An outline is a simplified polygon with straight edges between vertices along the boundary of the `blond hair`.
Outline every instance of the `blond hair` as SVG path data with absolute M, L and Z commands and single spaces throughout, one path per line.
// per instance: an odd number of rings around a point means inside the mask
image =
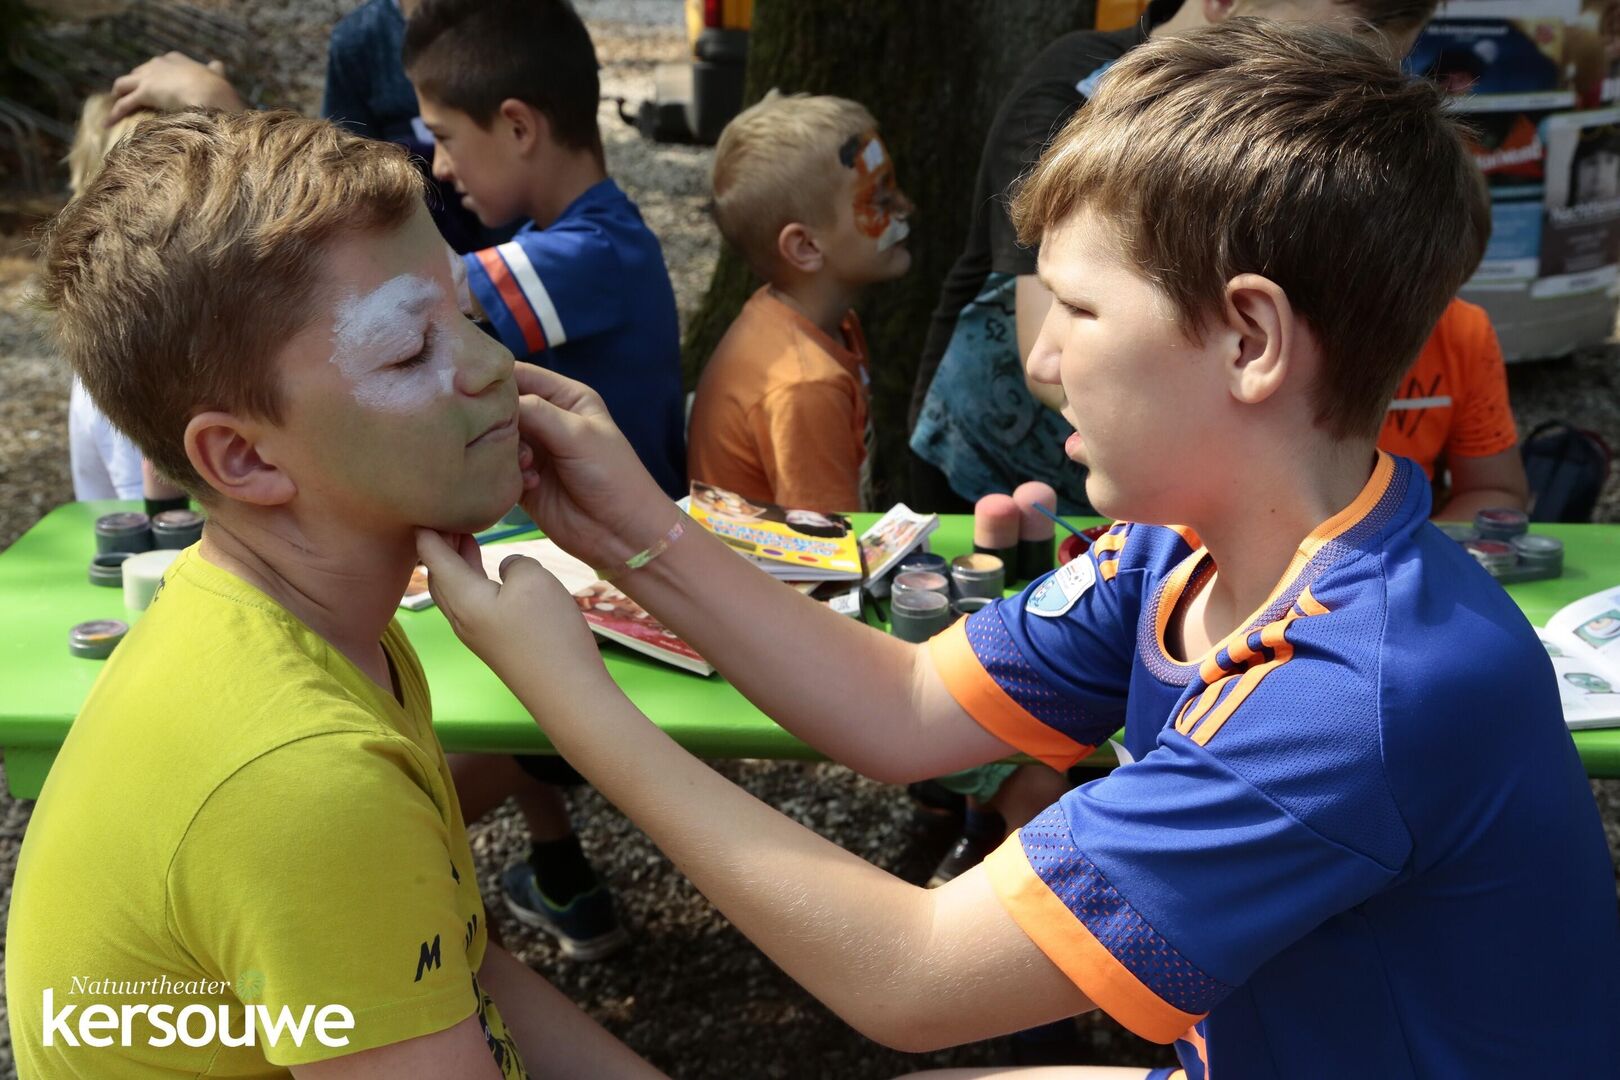
M 724 239 L 762 276 L 770 279 L 777 264 L 777 242 L 782 229 L 793 222 L 821 228 L 836 220 L 838 209 L 835 199 L 841 173 L 839 155 L 846 142 L 877 129 L 871 113 L 859 103 L 834 96 L 801 94 L 785 95 L 772 91 L 760 102 L 739 114 L 724 129 L 717 144 L 713 169 L 714 216 Z
M 84 103 L 79 124 L 65 160 L 69 168 L 69 185 L 71 193 L 78 196 L 100 169 L 107 152 L 142 121 L 156 115 L 152 110 L 139 109 L 126 115 L 109 127 L 106 123 L 113 101 L 111 94 L 98 93 L 89 96 Z
M 1013 201 L 1012 216 L 1022 242 L 1030 245 L 1083 209 L 1098 215 L 1116 231 L 1124 257 L 1172 301 L 1190 338 L 1224 309 L 1226 283 L 1239 273 L 1259 273 L 1281 287 L 1322 348 L 1322 373 L 1311 390 L 1316 422 L 1338 438 L 1375 436 L 1400 376 L 1416 357 L 1442 311 L 1477 265 L 1489 234 L 1489 207 L 1482 176 L 1468 153 L 1462 131 L 1433 84 L 1407 77 L 1374 41 L 1323 26 L 1236 17 L 1216 26 L 1148 42 L 1123 57 L 1041 158 Z
M 50 314 L 59 347 L 99 408 L 164 475 L 199 496 L 208 493 L 182 446 L 185 426 L 197 412 L 218 409 L 280 422 L 284 405 L 273 357 L 319 310 L 326 249 L 340 235 L 402 227 L 422 203 L 422 181 L 401 147 L 348 134 L 332 124 L 281 111 L 232 113 L 190 111 L 146 119 L 108 152 L 99 172 L 53 221 L 45 234 L 40 304 Z

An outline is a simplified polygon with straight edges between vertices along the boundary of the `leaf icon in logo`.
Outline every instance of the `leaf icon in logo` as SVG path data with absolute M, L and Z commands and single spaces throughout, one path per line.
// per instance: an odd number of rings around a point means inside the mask
M 256 1002 L 262 995 L 265 987 L 266 979 L 263 973 L 255 970 L 250 970 L 240 974 L 235 982 L 234 989 L 239 1000 L 246 1004 Z

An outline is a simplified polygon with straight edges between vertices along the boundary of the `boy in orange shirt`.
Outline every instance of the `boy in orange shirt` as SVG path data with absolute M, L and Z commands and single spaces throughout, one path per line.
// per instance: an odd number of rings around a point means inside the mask
M 1436 498 L 1435 519 L 1469 521 L 1478 510 L 1493 507 L 1526 508 L 1529 492 L 1523 464 L 1517 449 L 1518 435 L 1509 401 L 1505 365 L 1496 336 L 1484 309 L 1456 298 L 1446 308 L 1416 361 L 1400 382 L 1377 442 L 1380 449 L 1415 460 L 1433 482 L 1438 468 L 1448 473 L 1445 499 Z
M 911 264 L 904 242 L 911 205 L 897 186 L 893 164 L 867 110 L 853 101 L 829 96 L 771 95 L 728 124 L 717 147 L 713 178 L 716 220 L 724 237 L 766 282 L 745 305 L 710 359 L 698 386 L 689 435 L 688 470 L 691 478 L 733 491 L 752 500 L 823 511 L 860 510 L 863 479 L 869 468 L 868 355 L 853 303 L 863 287 L 902 276 Z

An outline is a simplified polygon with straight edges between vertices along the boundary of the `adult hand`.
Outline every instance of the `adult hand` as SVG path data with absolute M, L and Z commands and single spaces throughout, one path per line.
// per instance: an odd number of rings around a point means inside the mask
M 244 110 L 245 104 L 225 76 L 223 64 L 218 59 L 203 65 L 176 50 L 148 60 L 114 82 L 112 90 L 113 104 L 105 123 L 110 126 L 136 110 L 147 109 L 162 112 L 194 107 L 207 107 L 233 111 Z
M 565 677 L 571 687 L 592 673 L 609 680 L 598 647 L 573 599 L 554 576 L 533 560 L 519 555 L 510 556 L 500 567 L 501 582 L 490 581 L 484 569 L 478 544 L 471 535 L 458 534 L 449 538 L 431 529 L 417 529 L 417 554 L 428 570 L 430 592 L 459 638 L 510 686 L 515 678 L 556 688 Z
M 642 465 L 629 443 L 616 427 L 600 397 L 583 384 L 532 364 L 517 364 L 515 378 L 521 395 L 519 421 L 522 439 L 534 449 L 539 483 L 523 492 L 521 504 L 547 535 L 570 553 L 598 568 L 619 567 L 632 555 L 652 547 L 674 524 L 677 512 Z

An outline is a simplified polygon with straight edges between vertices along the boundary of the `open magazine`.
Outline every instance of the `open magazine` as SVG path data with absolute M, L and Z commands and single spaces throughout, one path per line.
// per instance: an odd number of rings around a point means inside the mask
M 601 580 L 588 565 L 565 552 L 547 539 L 485 545 L 480 549 L 485 570 L 491 578 L 498 579 L 500 562 L 514 553 L 534 558 L 549 570 L 572 595 L 591 630 L 599 636 L 661 661 L 707 677 L 715 670 L 691 646 L 656 621 L 651 615 L 610 583 Z M 418 565 L 399 605 L 417 611 L 432 604 L 426 568 Z
M 1566 724 L 1571 729 L 1620 726 L 1620 586 L 1585 597 L 1559 610 L 1537 633 L 1551 658 L 1557 677 Z
M 635 602 L 611 584 L 601 580 L 591 567 L 565 552 L 552 541 L 540 539 L 487 545 L 480 550 L 484 566 L 490 577 L 498 580 L 501 561 L 514 554 L 522 554 L 536 560 L 556 577 L 572 595 L 591 630 L 599 636 L 666 663 L 705 676 L 712 674 L 714 668 L 686 642 L 664 627 Z
M 859 580 L 863 577 L 860 550 L 851 522 L 846 517 L 755 502 L 720 488 L 693 481 L 689 500 L 682 501 L 692 519 L 773 576 L 789 581 Z

